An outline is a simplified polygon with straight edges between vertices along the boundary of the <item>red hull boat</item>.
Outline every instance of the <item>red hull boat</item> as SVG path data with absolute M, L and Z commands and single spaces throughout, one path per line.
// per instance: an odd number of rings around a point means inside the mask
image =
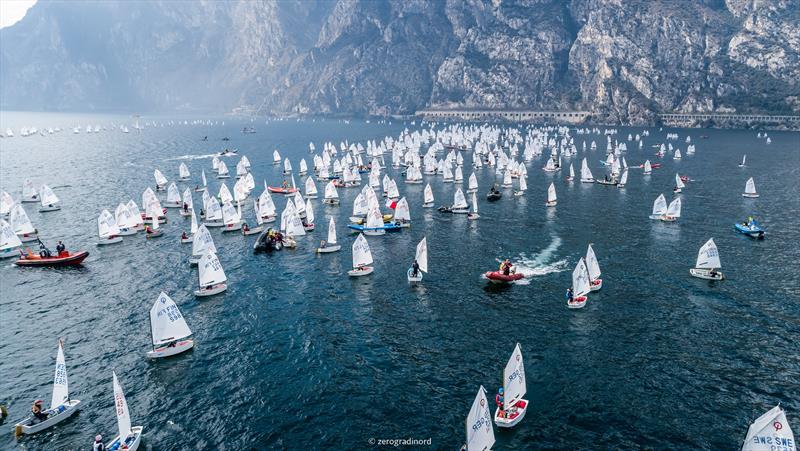
M 484 274 L 487 279 L 494 283 L 507 283 L 522 279 L 524 276 L 520 273 L 514 273 L 506 275 L 499 271 L 489 271 Z
M 43 257 L 30 253 L 15 261 L 15 264 L 19 266 L 73 266 L 82 264 L 83 260 L 89 255 L 88 251 L 79 251 L 81 252 L 73 253 L 65 252 L 57 256 Z
M 293 194 L 299 190 L 295 188 L 270 187 L 268 187 L 268 190 L 273 193 L 286 194 Z

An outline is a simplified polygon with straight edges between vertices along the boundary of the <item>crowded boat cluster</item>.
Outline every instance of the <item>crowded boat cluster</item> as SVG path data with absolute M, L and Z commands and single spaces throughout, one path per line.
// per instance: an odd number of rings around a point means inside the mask
M 282 181 L 264 182 L 259 194 L 249 157 L 229 148 L 210 157 L 210 164 L 192 168 L 182 161 L 174 167 L 153 167 L 153 182 L 137 199 L 127 198 L 99 212 L 97 220 L 97 246 L 109 246 L 133 239 L 174 239 L 186 244 L 186 264 L 198 267 L 196 297 L 219 295 L 227 290 L 228 277 L 217 255 L 225 246 L 216 244 L 231 232 L 253 237 L 253 252 L 277 252 L 287 248 L 324 254 L 341 251 L 341 233 L 351 231 L 352 267 L 349 277 L 364 277 L 382 269 L 373 262 L 371 247 L 380 246 L 380 241 L 411 226 L 411 209 L 435 209 L 442 215 L 461 215 L 478 222 L 480 202 L 494 202 L 506 196 L 513 199 L 528 195 L 529 169 L 565 175 L 547 185 L 547 197 L 540 200 L 546 208 L 557 208 L 560 184 L 594 184 L 624 191 L 630 176 L 645 177 L 662 168 L 659 160 L 689 158 L 699 150 L 691 137 L 668 133 L 664 142 L 648 144 L 650 132 L 623 136 L 616 129 L 490 125 L 423 123 L 419 128 L 363 143 L 341 142 L 308 143 L 308 157 L 293 161 L 273 149 L 270 162 L 282 172 Z M 15 257 L 18 266 L 59 266 L 83 264 L 89 251 L 70 252 L 60 240 L 52 253 L 25 212 L 25 204 L 37 204 L 40 212 L 55 212 L 70 205 L 69 199 L 62 199 L 47 185 L 25 180 L 17 197 L 3 190 L 0 200 L 0 257 Z M 511 429 L 523 419 L 528 405 L 522 347 L 517 343 L 503 371 L 503 385 L 495 396 L 496 411 L 491 414 L 485 388 L 481 385 L 466 419 L 466 450 L 490 449 L 494 443 L 494 425 Z M 142 354 L 148 358 L 166 358 L 194 348 L 192 332 L 177 305 L 166 292 L 154 293 L 155 301 L 149 312 L 153 347 Z M 79 409 L 80 401 L 69 398 L 64 348 L 58 347 L 51 405 L 46 410 L 38 399 L 29 416 L 16 425 L 17 434 L 33 434 L 67 419 Z M 585 253 L 581 250 L 570 280 L 566 282 L 566 308 L 580 310 L 603 285 L 602 272 L 592 243 L 588 243 Z M 751 424 L 743 447 L 747 450 L 768 449 L 767 444 L 794 447 L 793 436 L 783 411 L 778 405 Z M 119 431 L 105 448 L 135 450 L 140 443 L 144 427 L 133 426 L 121 384 L 114 373 L 112 380 Z M 682 217 L 685 195 L 693 179 L 676 172 L 669 202 L 663 193 L 654 200 L 649 219 L 676 224 Z M 714 281 L 724 280 L 719 251 L 712 237 L 699 248 L 695 265 L 688 270 L 691 276 Z M 408 256 L 407 283 L 420 284 L 434 262 L 429 262 L 427 237 L 423 237 Z M 526 277 L 507 259 L 496 269 L 482 274 L 489 284 L 512 284 Z M 737 232 L 762 240 L 766 233 L 754 217 L 732 225 Z M 436 201 L 431 184 L 453 184 L 454 198 Z M 182 236 L 166 237 L 162 224 L 177 220 L 187 221 Z M 743 180 L 745 198 L 759 197 L 753 177 Z M 347 209 L 349 221 L 345 228 L 337 224 L 331 209 Z M 402 185 L 425 184 L 422 195 L 403 194 Z M 495 176 L 492 186 L 478 186 L 480 171 Z M 357 192 L 351 205 L 343 205 L 340 190 Z M 301 237 L 319 232 L 319 245 Z M 39 243 L 39 253 L 26 249 L 26 243 Z M 629 164 L 635 148 L 640 161 Z M 219 186 L 214 191 L 208 182 L 215 178 Z M 245 127 L 243 133 L 255 133 L 255 128 Z M 738 166 L 746 170 L 746 155 Z M 329 213 L 321 221 L 316 211 Z

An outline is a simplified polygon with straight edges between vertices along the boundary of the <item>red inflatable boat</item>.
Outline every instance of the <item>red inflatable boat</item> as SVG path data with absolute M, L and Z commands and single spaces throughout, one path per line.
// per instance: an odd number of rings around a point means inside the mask
M 47 266 L 71 266 L 80 265 L 85 258 L 89 255 L 88 251 L 81 251 L 74 253 L 64 252 L 56 256 L 44 257 L 30 253 L 30 252 L 14 262 L 19 266 L 38 266 L 42 267 Z
M 485 277 L 493 283 L 509 283 L 524 278 L 523 274 L 519 273 L 513 273 L 506 275 L 499 271 L 489 271 L 484 274 Z
M 293 194 L 299 190 L 296 188 L 271 187 L 268 187 L 267 190 L 273 193 L 276 193 L 288 195 L 289 194 Z

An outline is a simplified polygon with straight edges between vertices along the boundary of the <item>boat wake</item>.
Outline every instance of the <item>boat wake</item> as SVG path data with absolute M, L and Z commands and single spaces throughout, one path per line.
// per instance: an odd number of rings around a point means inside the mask
M 552 242 L 544 249 L 533 257 L 526 254 L 522 254 L 515 260 L 516 270 L 526 277 L 514 283 L 521 285 L 525 285 L 529 284 L 531 278 L 564 271 L 569 269 L 567 260 L 563 259 L 555 261 L 552 260 L 563 241 L 557 236 L 553 236 Z
M 211 154 L 203 155 L 184 155 L 167 159 L 163 161 L 171 161 L 188 160 L 207 159 L 212 158 L 215 156 L 219 156 L 215 153 Z

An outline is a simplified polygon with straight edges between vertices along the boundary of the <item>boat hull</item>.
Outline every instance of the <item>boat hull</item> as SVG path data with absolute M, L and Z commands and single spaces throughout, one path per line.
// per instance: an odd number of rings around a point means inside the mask
M 759 194 L 755 194 L 743 193 L 742 196 L 746 198 L 758 198 L 759 196 Z
M 131 434 L 126 438 L 125 443 L 128 447 L 125 451 L 136 451 L 141 443 L 141 439 L 143 428 L 142 426 L 132 426 L 131 429 Z M 118 450 L 121 446 L 120 441 L 120 437 L 116 436 L 106 447 L 107 450 Z
M 263 226 L 256 226 L 258 227 L 251 228 L 246 231 L 243 228 L 241 233 L 245 236 L 257 234 L 260 234 L 263 230 Z
M 506 275 L 499 271 L 490 271 L 483 274 L 490 282 L 495 283 L 508 283 L 516 281 L 522 279 L 524 276 L 520 273 L 515 273 Z
M 228 286 L 224 283 L 214 285 L 210 288 L 204 287 L 198 290 L 195 290 L 194 294 L 199 297 L 205 297 L 215 295 L 226 291 L 227 287 Z
M 568 301 L 567 300 L 567 305 L 569 309 L 578 309 L 583 308 L 588 300 L 589 299 L 585 296 L 578 296 L 580 297 L 575 297 L 572 302 Z
M 547 202 L 544 204 L 548 207 L 555 207 L 557 205 L 557 201 L 553 201 L 551 202 Z
M 737 231 L 752 238 L 761 239 L 765 239 L 765 231 L 760 228 L 752 228 L 738 223 L 734 225 Z
M 409 268 L 407 272 L 407 279 L 409 283 L 415 283 L 420 282 L 423 280 L 423 276 L 422 271 L 418 271 L 416 277 L 413 276 L 413 268 Z
M 341 245 L 336 244 L 334 245 L 326 245 L 325 247 L 317 249 L 317 253 L 330 253 L 338 251 L 341 249 Z
M 691 268 L 689 271 L 692 276 L 698 278 L 706 280 L 724 280 L 724 275 L 719 271 L 715 271 L 713 275 L 711 274 L 711 270 L 707 269 L 697 268 Z
M 71 266 L 80 265 L 89 254 L 87 251 L 82 251 L 70 254 L 63 257 L 42 257 L 34 255 L 29 255 L 24 258 L 21 258 L 15 261 L 15 264 L 19 266 L 38 266 L 42 267 L 49 266 Z
M 374 268 L 370 266 L 367 266 L 359 268 L 348 271 L 348 275 L 351 277 L 356 277 L 365 276 L 371 274 L 374 270 Z
M 222 230 L 223 233 L 227 232 L 240 231 L 242 227 L 242 223 L 240 222 L 235 222 L 237 223 L 229 224 L 225 224 L 223 229 Z
M 171 356 L 176 355 L 189 350 L 193 348 L 195 342 L 191 339 L 186 340 L 179 340 L 175 346 L 163 346 L 147 352 L 146 355 L 149 358 L 163 358 Z
M 186 244 L 193 243 L 193 236 L 190 236 L 186 238 L 181 238 L 180 241 L 182 244 Z
M 23 434 L 27 435 L 34 434 L 53 426 L 69 418 L 79 410 L 80 400 L 68 400 L 66 403 L 51 410 L 57 410 L 58 413 L 41 422 L 33 423 L 34 417 L 29 417 L 17 424 L 16 423 L 15 430 L 17 431 L 17 435 Z
M 598 291 L 602 288 L 603 284 L 603 280 L 599 278 L 592 281 L 591 280 L 590 287 L 590 291 Z
M 29 242 L 38 240 L 38 233 L 34 232 L 35 233 L 23 234 L 17 234 L 17 235 L 21 242 Z
M 524 399 L 521 399 L 514 404 L 511 409 L 506 410 L 506 417 L 501 417 L 499 408 L 496 410 L 494 420 L 495 424 L 500 428 L 511 428 L 517 425 L 524 417 L 526 413 L 528 405 L 528 401 Z
M 117 235 L 102 239 L 100 239 L 96 245 L 100 246 L 118 243 L 123 241 L 123 237 L 118 235 Z
M 62 209 L 59 205 L 50 205 L 48 206 L 42 206 L 37 210 L 40 212 L 44 212 L 57 211 Z

